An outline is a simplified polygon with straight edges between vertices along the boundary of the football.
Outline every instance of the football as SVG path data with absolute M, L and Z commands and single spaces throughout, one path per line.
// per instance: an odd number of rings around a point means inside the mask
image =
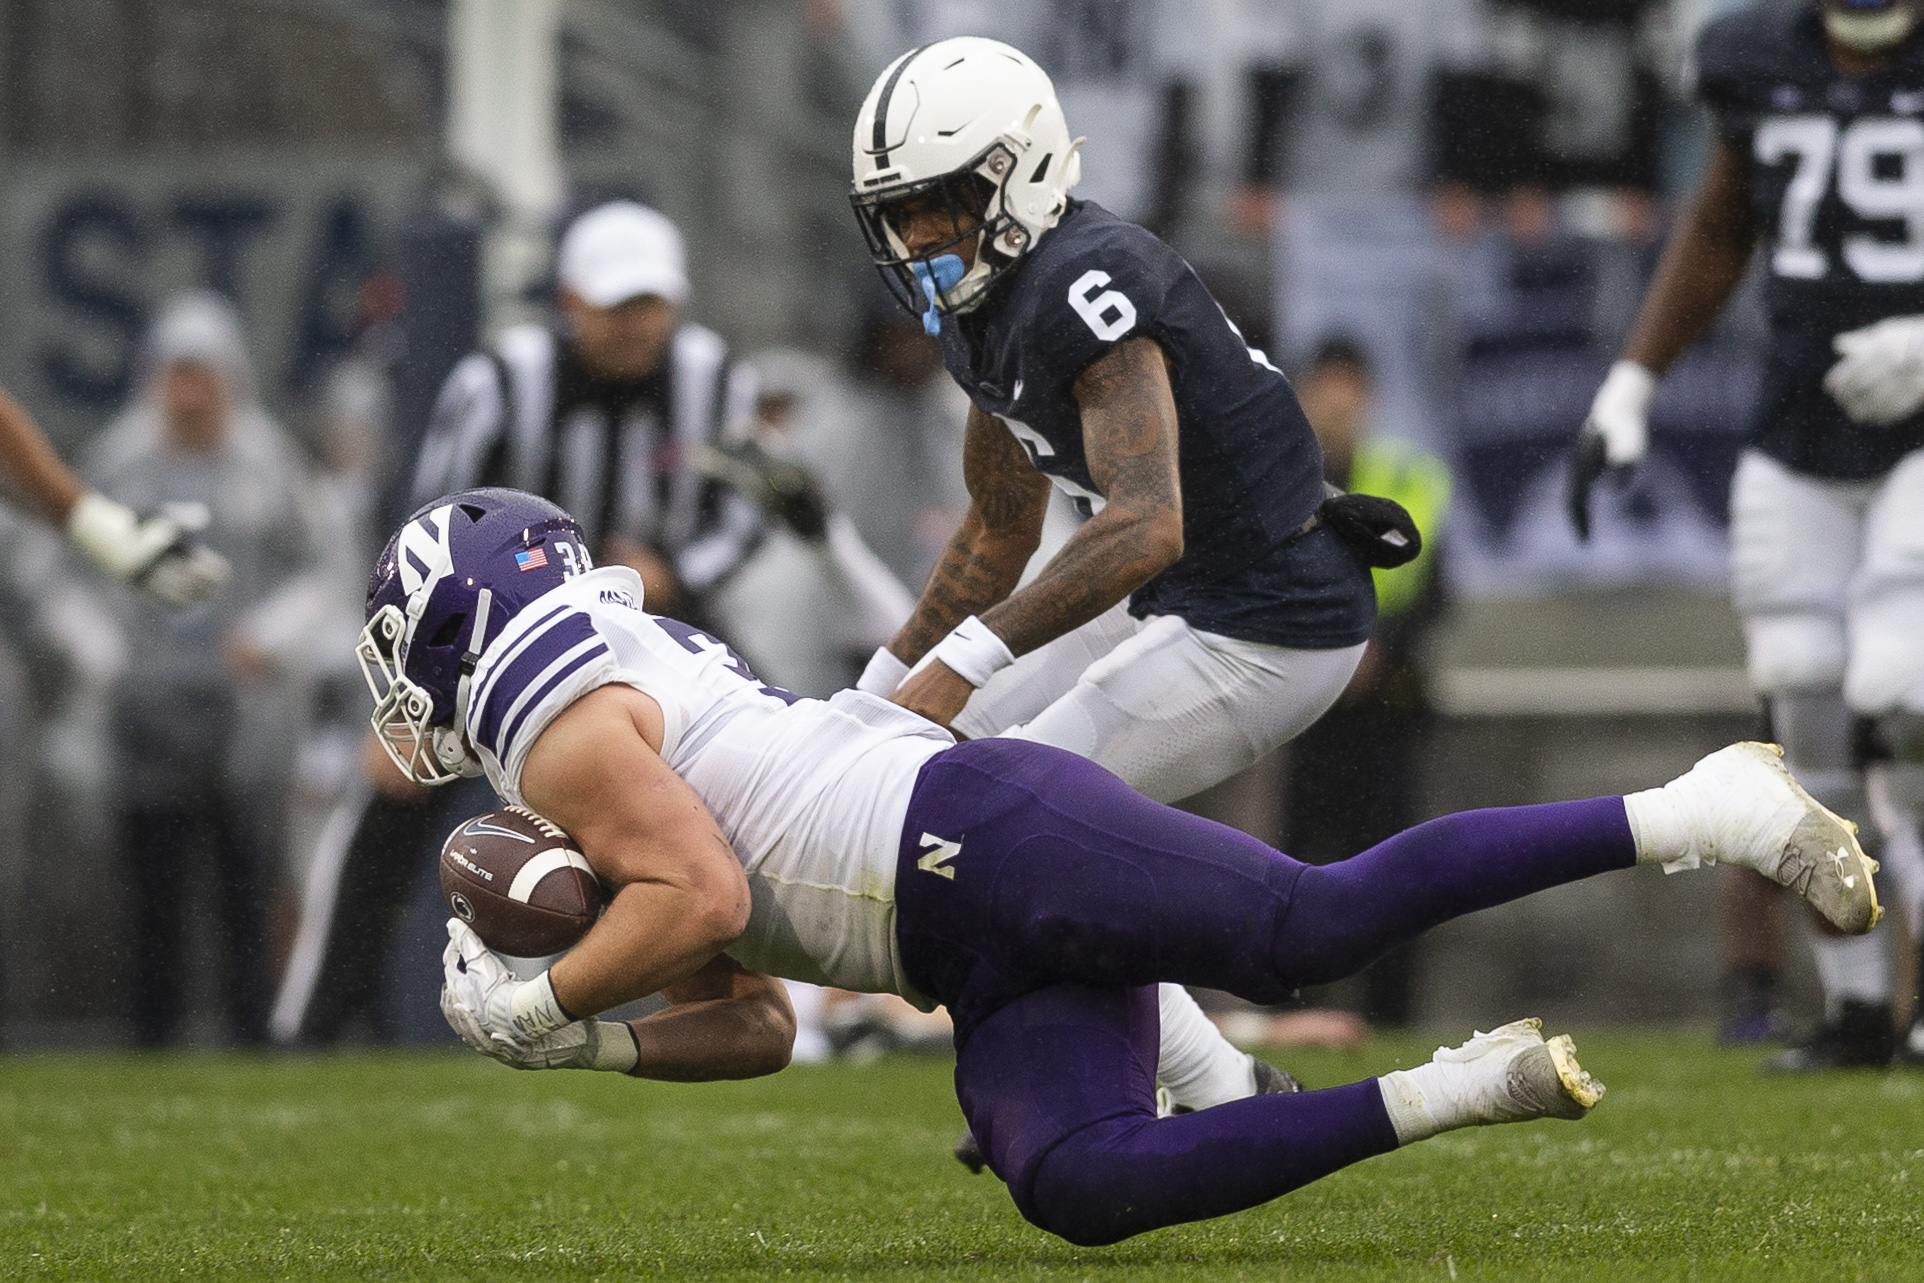
M 451 911 L 471 926 L 490 949 L 515 957 L 538 958 L 561 952 L 575 945 L 597 920 L 607 897 L 588 863 L 562 829 L 538 815 L 518 806 L 480 814 L 457 827 L 444 842 L 439 868 L 441 888 Z

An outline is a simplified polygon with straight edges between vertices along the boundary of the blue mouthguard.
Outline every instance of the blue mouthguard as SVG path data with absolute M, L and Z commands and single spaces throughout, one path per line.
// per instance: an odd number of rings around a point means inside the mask
M 939 336 L 941 329 L 941 316 L 937 308 L 938 295 L 956 286 L 967 270 L 958 254 L 942 254 L 931 260 L 910 262 L 910 266 L 929 304 L 921 318 L 925 331 L 932 336 Z

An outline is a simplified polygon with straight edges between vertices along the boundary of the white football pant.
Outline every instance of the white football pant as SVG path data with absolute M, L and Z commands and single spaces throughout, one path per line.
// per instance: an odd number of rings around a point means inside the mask
M 1881 480 L 1837 482 L 1798 474 L 1761 452 L 1747 451 L 1739 462 L 1732 486 L 1731 573 L 1733 604 L 1743 618 L 1751 685 L 1771 699 L 1773 722 L 1796 778 L 1824 804 L 1882 834 L 1882 864 L 1913 921 L 1924 903 L 1924 851 L 1916 837 L 1924 809 L 1924 746 L 1911 731 L 1924 713 L 1924 450 L 1908 455 Z M 1900 760 L 1877 766 L 1878 796 L 1873 807 L 1853 747 L 1852 717 L 1874 717 L 1899 750 Z M 1882 965 L 1882 975 L 1860 974 L 1846 982 L 1856 996 L 1889 999 L 1888 967 L 1860 949 L 1858 963 L 1829 970 L 1865 972 Z M 1818 951 L 1848 949 L 1848 943 L 1818 940 Z
M 1352 677 L 1365 645 L 1329 650 L 1296 649 L 1243 641 L 1197 630 L 1175 616 L 1130 617 L 1125 603 L 1023 657 L 988 680 L 953 723 L 958 731 L 972 738 L 1007 735 L 1061 747 L 1095 761 L 1153 800 L 1173 803 L 1233 776 L 1306 729 L 1332 705 Z
M 1362 644 L 1333 650 L 1295 649 L 1242 641 L 1194 629 L 1181 618 L 1161 615 L 1139 620 L 1127 615 L 1126 602 L 1005 667 L 978 690 L 952 725 L 970 739 L 1004 734 L 1067 749 L 1102 765 L 1139 791 L 1158 801 L 1175 802 L 1233 776 L 1306 729 L 1331 706 L 1349 682 L 1366 647 Z M 1253 1093 L 1255 1080 L 1247 1058 L 1224 1039 L 1181 986 L 1164 984 L 1159 991 L 1162 1031 L 1158 1077 L 1177 1104 L 1202 1109 Z

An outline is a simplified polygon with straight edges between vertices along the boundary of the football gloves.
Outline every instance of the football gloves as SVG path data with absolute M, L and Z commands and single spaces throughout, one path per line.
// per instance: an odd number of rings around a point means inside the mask
M 534 981 L 520 982 L 465 923 L 457 918 L 448 920 L 449 943 L 444 953 L 444 981 L 440 1008 L 451 1029 L 470 1047 L 516 1069 L 582 1069 L 626 1072 L 637 1063 L 637 1047 L 627 1025 L 591 1019 L 568 1021 L 554 1000 L 546 974 Z
M 520 981 L 467 924 L 458 918 L 448 919 L 449 944 L 444 952 L 444 994 L 452 994 L 475 1018 L 481 1031 L 492 1040 L 521 1048 L 572 1021 L 555 999 L 546 972 L 532 981 Z
M 65 523 L 69 540 L 107 574 L 135 586 L 160 605 L 175 609 L 191 605 L 218 592 L 232 573 L 225 557 L 194 540 L 191 530 L 205 524 L 204 517 L 197 525 L 179 515 L 159 514 L 142 518 L 127 506 L 91 490 L 78 500 Z
M 1580 432 L 1570 465 L 1566 512 L 1579 539 L 1587 542 L 1591 533 L 1590 496 L 1597 482 L 1607 471 L 1621 482 L 1648 452 L 1648 412 L 1657 384 L 1657 375 L 1636 361 L 1620 360 L 1613 365 L 1594 398 L 1591 410 Z
M 1832 346 L 1841 358 L 1824 376 L 1823 387 L 1853 421 L 1868 426 L 1889 427 L 1914 415 L 1924 403 L 1924 316 L 1899 316 L 1835 336 Z
M 770 518 L 788 527 L 803 540 L 818 541 L 825 538 L 830 507 L 815 474 L 802 464 L 775 456 L 758 442 L 752 440 L 702 448 L 698 463 L 702 472 L 724 482 L 759 505 Z

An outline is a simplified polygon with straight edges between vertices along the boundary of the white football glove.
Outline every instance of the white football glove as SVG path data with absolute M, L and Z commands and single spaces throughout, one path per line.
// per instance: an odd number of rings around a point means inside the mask
M 638 1055 L 634 1036 L 626 1024 L 591 1019 L 576 1021 L 523 1045 L 500 1041 L 490 1035 L 477 1015 L 451 985 L 443 985 L 440 1007 L 449 1025 L 467 1045 L 511 1067 L 524 1070 L 575 1069 L 626 1072 L 636 1066 Z
M 450 1018 L 456 1032 L 478 1050 L 494 1052 L 469 1034 L 511 1049 L 526 1049 L 542 1037 L 574 1021 L 558 1004 L 547 972 L 531 981 L 520 981 L 467 924 L 458 918 L 448 919 L 449 943 L 444 952 L 444 1015 L 453 1001 L 473 1017 L 472 1031 Z
M 1605 465 L 1614 468 L 1632 467 L 1643 460 L 1648 450 L 1648 411 L 1657 386 L 1657 377 L 1650 369 L 1636 362 L 1620 359 L 1611 368 L 1595 396 L 1583 430 L 1603 439 Z
M 1587 541 L 1590 528 L 1589 499 L 1596 482 L 1606 471 L 1625 472 L 1642 461 L 1648 452 L 1648 412 L 1657 384 L 1657 375 L 1636 361 L 1620 360 L 1613 365 L 1596 394 L 1572 456 L 1568 494 L 1568 515 L 1580 538 Z
M 1891 426 L 1913 415 L 1924 403 L 1924 316 L 1899 316 L 1835 336 L 1832 345 L 1841 358 L 1825 375 L 1822 385 L 1854 422 L 1874 426 Z
M 92 490 L 78 500 L 66 521 L 68 538 L 107 574 L 134 585 L 164 607 L 180 608 L 209 597 L 225 585 L 231 573 L 227 559 L 193 539 L 190 524 L 178 513 L 139 517 L 131 508 Z

